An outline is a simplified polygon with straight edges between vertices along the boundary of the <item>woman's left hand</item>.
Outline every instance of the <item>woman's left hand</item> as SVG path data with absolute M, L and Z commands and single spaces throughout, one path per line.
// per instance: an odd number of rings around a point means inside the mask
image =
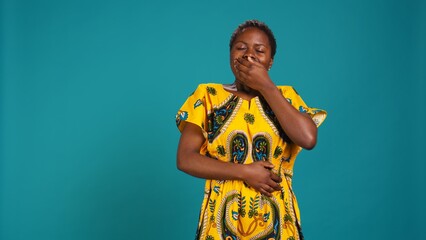
M 244 58 L 240 57 L 234 60 L 234 66 L 236 70 L 235 74 L 238 81 L 254 90 L 261 91 L 261 90 L 274 84 L 270 78 L 267 69 L 260 63 L 256 61 L 251 57 Z

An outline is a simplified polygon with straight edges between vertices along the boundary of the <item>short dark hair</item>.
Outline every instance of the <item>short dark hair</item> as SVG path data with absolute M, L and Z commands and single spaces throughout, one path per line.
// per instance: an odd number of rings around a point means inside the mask
M 256 20 L 247 20 L 238 26 L 236 30 L 233 33 L 231 37 L 229 45 L 230 49 L 231 50 L 237 36 L 241 33 L 246 29 L 252 27 L 256 28 L 264 32 L 267 36 L 269 40 L 269 43 L 271 47 L 271 55 L 272 59 L 274 58 L 276 51 L 276 40 L 273 33 L 269 27 L 264 23 L 260 21 Z

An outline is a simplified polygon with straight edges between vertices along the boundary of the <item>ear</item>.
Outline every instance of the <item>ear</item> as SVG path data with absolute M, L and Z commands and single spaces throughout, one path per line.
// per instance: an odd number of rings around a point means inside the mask
M 268 72 L 270 70 L 273 64 L 273 60 L 272 57 L 269 63 Z

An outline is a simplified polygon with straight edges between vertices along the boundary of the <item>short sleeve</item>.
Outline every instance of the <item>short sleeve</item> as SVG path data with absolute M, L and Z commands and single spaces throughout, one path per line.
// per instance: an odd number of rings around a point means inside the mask
M 318 127 L 322 124 L 325 119 L 327 115 L 327 113 L 325 110 L 317 108 L 308 107 L 303 100 L 296 90 L 292 87 L 290 87 L 290 88 L 283 91 L 284 96 L 287 100 L 290 103 L 298 110 L 303 113 L 307 113 L 313 120 L 317 127 Z
M 182 131 L 186 123 L 189 122 L 194 124 L 198 126 L 202 129 L 204 133 L 206 132 L 205 127 L 207 112 L 206 114 L 205 100 L 206 88 L 200 84 L 197 88 L 187 99 L 179 110 L 176 115 L 176 124 L 179 130 Z

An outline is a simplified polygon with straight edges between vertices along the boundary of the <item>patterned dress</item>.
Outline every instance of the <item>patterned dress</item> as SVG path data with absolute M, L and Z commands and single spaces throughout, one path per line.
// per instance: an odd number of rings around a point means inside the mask
M 276 117 L 266 101 L 256 96 L 250 100 L 245 100 L 225 90 L 222 84 L 200 84 L 196 90 L 186 101 L 176 115 L 176 124 L 181 132 L 186 122 L 190 122 L 199 126 L 202 130 L 206 140 L 199 153 L 221 161 L 242 164 L 248 164 L 258 161 L 269 161 L 276 167 L 272 170 L 282 177 L 282 190 L 273 192 L 273 197 L 267 197 L 261 194 L 243 182 L 236 180 L 206 180 L 204 198 L 202 203 L 196 239 L 216 240 L 255 239 L 277 239 L 290 240 L 303 239 L 300 227 L 300 215 L 296 199 L 292 189 L 293 168 L 296 157 L 302 148 L 291 142 L 280 126 Z M 290 104 L 301 112 L 308 112 L 318 127 L 326 117 L 326 112 L 322 110 L 308 107 L 292 86 L 279 86 L 279 90 Z

